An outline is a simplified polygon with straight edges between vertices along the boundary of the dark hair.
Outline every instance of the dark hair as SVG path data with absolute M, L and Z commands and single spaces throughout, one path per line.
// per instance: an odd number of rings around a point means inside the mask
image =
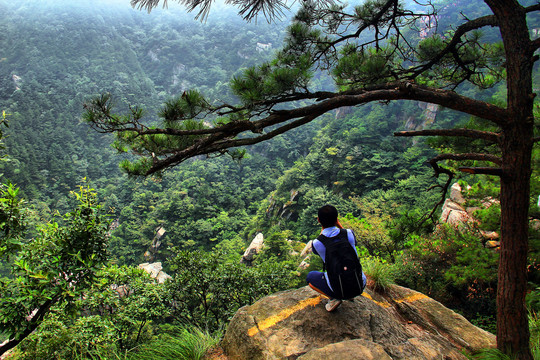
M 330 205 L 325 205 L 318 210 L 318 216 L 320 224 L 325 228 L 332 227 L 336 225 L 338 215 L 338 211 L 337 210 L 334 206 Z

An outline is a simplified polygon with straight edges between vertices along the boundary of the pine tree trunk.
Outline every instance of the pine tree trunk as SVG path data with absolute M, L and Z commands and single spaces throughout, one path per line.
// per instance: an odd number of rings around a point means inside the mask
M 486 0 L 498 20 L 506 54 L 507 86 L 508 90 L 507 101 L 508 118 L 504 120 L 502 144 L 503 174 L 501 181 L 501 243 L 498 276 L 497 307 L 497 345 L 498 349 L 521 360 L 532 360 L 529 344 L 530 338 L 525 300 L 527 281 L 528 226 L 528 212 L 530 189 L 531 159 L 533 136 L 532 56 L 525 11 L 516 0 Z
M 505 149 L 504 163 L 510 165 L 504 170 L 511 175 L 501 179 L 501 243 L 498 276 L 497 307 L 497 347 L 506 354 L 514 354 L 518 355 L 517 359 L 532 359 L 529 347 L 529 332 L 527 312 L 525 306 L 525 298 L 527 282 L 527 275 L 526 271 L 528 246 L 528 216 L 531 148 L 518 139 L 519 131 L 512 134 L 505 134 L 508 138 L 507 143 L 512 143 L 514 149 Z M 516 148 L 516 141 L 520 146 Z M 532 133 L 532 127 L 528 130 Z

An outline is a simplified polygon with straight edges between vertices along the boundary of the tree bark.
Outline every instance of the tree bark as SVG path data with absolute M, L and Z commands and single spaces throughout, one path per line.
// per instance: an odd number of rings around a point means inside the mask
M 507 100 L 508 124 L 503 127 L 502 145 L 503 173 L 501 180 L 501 243 L 498 276 L 497 305 L 497 348 L 507 354 L 512 354 L 521 360 L 532 360 L 529 344 L 530 335 L 525 300 L 527 281 L 528 225 L 528 210 L 530 190 L 531 160 L 533 137 L 532 67 L 533 63 L 525 10 L 516 1 L 502 0 L 485 0 L 498 19 L 506 54 L 507 85 L 508 91 Z

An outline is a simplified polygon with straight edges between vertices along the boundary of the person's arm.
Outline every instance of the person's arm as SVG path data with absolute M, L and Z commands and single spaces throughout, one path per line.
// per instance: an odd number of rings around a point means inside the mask
M 348 236 L 348 240 L 351 245 L 355 250 L 356 252 L 356 247 L 357 243 L 356 238 L 353 231 L 351 229 L 347 229 Z
M 320 256 L 316 249 L 315 245 L 315 241 L 317 240 L 313 240 L 312 243 L 312 252 L 316 255 Z

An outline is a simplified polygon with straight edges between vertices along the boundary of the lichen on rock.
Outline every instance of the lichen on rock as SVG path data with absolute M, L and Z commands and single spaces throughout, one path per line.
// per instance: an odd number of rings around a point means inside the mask
M 335 313 L 328 313 L 323 307 L 327 300 L 307 287 L 281 292 L 266 297 L 249 306 L 239 309 L 229 325 L 222 344 L 230 359 L 344 359 L 442 359 L 466 359 L 461 350 L 471 351 L 495 346 L 495 336 L 469 323 L 466 319 L 423 294 L 406 288 L 394 285 L 390 287 L 384 295 L 366 289 L 363 295 L 342 304 Z

